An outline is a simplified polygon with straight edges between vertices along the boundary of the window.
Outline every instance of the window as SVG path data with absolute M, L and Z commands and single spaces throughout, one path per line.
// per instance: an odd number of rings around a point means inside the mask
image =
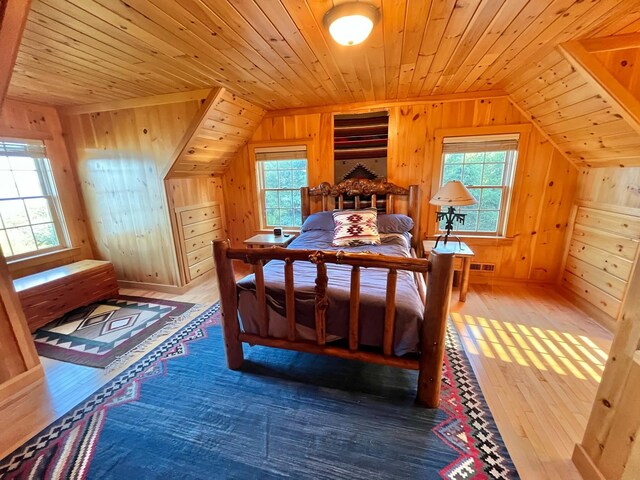
M 19 258 L 35 253 L 40 253 L 64 247 L 66 243 L 64 229 L 61 218 L 59 205 L 50 166 L 43 142 L 35 140 L 16 140 L 0 138 L 0 246 L 6 258 Z
M 265 148 L 255 148 L 258 188 L 261 204 L 263 228 L 282 227 L 294 228 L 300 227 L 302 223 L 300 187 L 308 186 L 307 169 L 307 155 L 306 146 L 293 146 L 291 147 Z
M 454 224 L 454 230 L 461 233 L 488 235 L 503 235 L 506 225 L 508 202 L 510 196 L 517 155 L 519 134 L 510 134 L 506 135 L 495 135 L 460 137 L 444 137 L 443 142 L 443 151 L 441 185 L 451 180 L 461 180 L 476 199 L 478 203 L 474 205 L 457 207 L 458 212 L 467 214 L 463 224 Z M 439 228 L 444 230 L 444 221 Z

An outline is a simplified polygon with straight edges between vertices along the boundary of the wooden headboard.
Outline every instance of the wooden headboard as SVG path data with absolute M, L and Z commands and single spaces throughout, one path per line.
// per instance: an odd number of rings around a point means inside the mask
M 412 236 L 412 245 L 416 248 L 419 240 L 417 235 L 419 218 L 419 185 L 410 185 L 407 189 L 386 181 L 362 179 L 349 179 L 333 185 L 325 181 L 316 187 L 301 187 L 301 205 L 303 222 L 311 213 L 313 199 L 320 197 L 321 203 L 320 211 L 326 211 L 336 209 L 360 209 L 375 206 L 379 213 L 404 213 L 414 220 L 414 227 L 411 232 Z M 400 204 L 406 208 L 400 209 Z

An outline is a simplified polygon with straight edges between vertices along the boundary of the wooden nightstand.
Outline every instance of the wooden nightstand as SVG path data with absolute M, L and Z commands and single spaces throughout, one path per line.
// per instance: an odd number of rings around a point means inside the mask
M 451 240 L 445 246 L 441 241 L 438 245 L 438 250 L 443 249 L 453 252 L 455 256 L 454 261 L 454 270 L 458 270 L 462 272 L 461 274 L 459 294 L 459 301 L 465 302 L 468 289 L 471 260 L 475 254 L 464 242 L 459 242 L 456 240 Z M 434 248 L 436 241 L 424 240 L 422 244 L 425 258 L 429 258 L 430 251 Z
M 288 236 L 283 235 L 277 236 L 271 233 L 267 234 L 257 234 L 252 237 L 245 240 L 244 244 L 250 248 L 261 247 L 281 247 L 286 248 L 291 242 L 295 238 L 295 234 L 288 234 Z

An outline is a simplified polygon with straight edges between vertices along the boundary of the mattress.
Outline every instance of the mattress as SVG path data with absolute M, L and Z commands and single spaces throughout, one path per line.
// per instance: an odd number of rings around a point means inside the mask
M 359 344 L 375 347 L 382 346 L 386 299 L 387 269 L 361 268 L 359 331 Z M 424 309 L 415 282 L 413 273 L 399 270 L 397 277 L 396 302 L 396 319 L 394 337 L 394 354 L 399 356 L 418 351 L 419 335 Z M 327 292 L 329 303 L 326 318 L 327 342 L 348 337 L 351 266 L 327 264 L 328 286 Z M 410 257 L 410 246 L 408 235 L 394 234 L 381 235 L 382 244 L 378 246 L 372 245 L 344 248 L 338 248 L 331 245 L 333 235 L 331 231 L 312 230 L 301 234 L 287 248 L 355 252 L 368 252 L 376 254 Z M 316 266 L 309 262 L 293 262 L 297 334 L 301 339 L 315 340 L 315 290 Z M 269 320 L 269 335 L 278 338 L 287 338 L 285 295 L 284 262 L 273 260 L 264 265 L 264 274 Z M 251 274 L 238 281 L 238 308 L 243 331 L 252 334 L 258 334 L 258 313 L 255 282 L 255 276 Z

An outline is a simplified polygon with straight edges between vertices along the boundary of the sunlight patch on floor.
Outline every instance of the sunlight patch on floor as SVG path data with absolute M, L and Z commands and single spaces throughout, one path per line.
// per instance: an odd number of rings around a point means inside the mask
M 552 371 L 559 375 L 570 375 L 581 380 L 591 379 L 599 383 L 607 356 L 589 337 L 549 329 L 523 325 L 523 324 L 452 312 L 451 315 L 467 352 L 471 355 L 481 355 L 485 357 L 536 369 L 543 371 Z

